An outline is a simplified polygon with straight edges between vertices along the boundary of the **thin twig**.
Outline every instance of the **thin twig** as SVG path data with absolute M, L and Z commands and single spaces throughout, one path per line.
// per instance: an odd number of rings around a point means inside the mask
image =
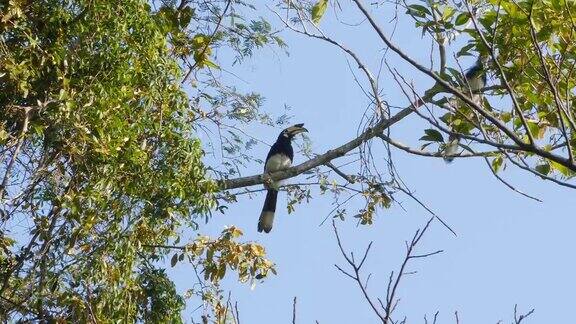
M 332 170 L 347 181 L 352 184 L 356 182 L 355 181 L 352 176 L 350 176 L 346 174 L 340 170 L 330 162 L 327 162 L 325 165 L 332 169 Z
M 204 57 L 204 56 L 219 28 L 224 17 L 225 17 L 226 13 L 232 2 L 232 0 L 228 0 L 226 5 L 222 14 L 219 18 L 215 27 L 211 35 L 202 50 L 199 57 Z M 193 71 L 195 67 L 199 64 L 199 61 L 195 61 L 193 65 L 189 67 L 189 69 L 187 73 L 184 77 L 181 82 L 181 84 L 184 84 L 187 80 L 190 75 Z
M 297 298 L 296 295 L 293 299 L 293 309 L 292 324 L 296 324 L 296 308 Z

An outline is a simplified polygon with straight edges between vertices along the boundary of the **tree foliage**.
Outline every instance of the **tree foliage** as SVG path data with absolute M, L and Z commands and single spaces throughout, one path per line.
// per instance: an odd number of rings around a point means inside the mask
M 576 125 L 573 118 L 576 108 L 572 99 L 575 89 L 574 69 L 575 61 L 573 40 L 574 24 L 573 12 L 576 8 L 572 1 L 470 1 L 455 5 L 432 2 L 423 5 L 413 4 L 407 6 L 407 11 L 416 21 L 416 26 L 422 29 L 423 33 L 430 33 L 435 41 L 442 46 L 462 39 L 467 42 L 461 48 L 453 47 L 456 60 L 464 56 L 475 55 L 487 58 L 487 74 L 494 85 L 483 92 L 486 98 L 478 108 L 460 104 L 459 108 L 440 117 L 451 130 L 467 136 L 471 143 L 488 144 L 501 150 L 493 156 L 493 165 L 496 172 L 504 165 L 500 162 L 506 160 L 526 170 L 557 180 L 565 180 L 571 178 L 576 170 L 574 163 L 574 150 Z M 463 66 L 440 66 L 439 74 L 454 87 L 467 90 L 460 77 Z
M 197 117 L 181 84 L 184 74 L 183 61 L 189 54 L 195 61 L 196 69 L 212 66 L 210 48 L 228 36 L 228 44 L 237 42 L 228 33 L 208 36 L 199 31 L 204 18 L 211 24 L 219 19 L 208 7 L 193 3 L 180 7 L 166 4 L 155 10 L 156 5 L 138 0 L 123 1 L 119 7 L 115 1 L 11 1 L 0 6 L 0 150 L 2 158 L 0 195 L 2 203 L 0 235 L 0 313 L 6 319 L 54 319 L 78 321 L 114 321 L 125 319 L 179 323 L 183 300 L 157 262 L 170 251 L 161 247 L 169 240 L 177 239 L 180 227 L 198 227 L 197 218 L 204 217 L 217 205 L 213 195 L 217 185 L 206 176 L 201 144 L 197 139 L 194 121 Z M 228 267 L 237 270 L 242 281 L 264 277 L 273 265 L 264 258 L 264 248 L 255 244 L 234 242 L 242 233 L 230 228 L 219 238 L 198 237 L 183 251 L 192 263 L 204 268 L 204 273 L 216 285 Z M 248 39 L 244 45 L 237 45 L 242 55 L 247 55 L 252 45 Z M 18 223 L 29 222 L 29 227 L 19 228 Z
M 254 242 L 238 242 L 243 232 L 235 226 L 224 229 L 216 239 L 201 235 L 199 224 L 217 210 L 224 213 L 240 194 L 251 193 L 246 187 L 263 183 L 263 175 L 238 178 L 246 164 L 263 162 L 250 151 L 259 142 L 241 129 L 246 124 L 284 125 L 289 119 L 285 113 L 276 118 L 259 110 L 264 98 L 258 93 L 241 91 L 222 77 L 227 65 L 240 64 L 264 45 L 282 49 L 286 46 L 271 23 L 253 13 L 257 2 L 231 1 L 160 1 L 128 0 L 121 3 L 105 0 L 13 0 L 0 3 L 0 319 L 17 320 L 181 322 L 180 313 L 187 297 L 194 297 L 209 306 L 218 324 L 231 319 L 219 283 L 231 269 L 241 282 L 255 282 L 275 272 L 274 264 L 265 257 L 265 248 Z M 392 40 L 380 19 L 379 3 L 278 0 L 276 16 L 279 26 L 330 45 L 347 56 L 357 66 L 365 79 L 355 77 L 369 101 L 358 137 L 323 154 L 313 155 L 306 142 L 302 151 L 310 160 L 271 176 L 284 179 L 306 173 L 311 182 L 284 187 L 289 195 L 288 212 L 294 212 L 297 205 L 314 197 L 315 193 L 331 193 L 337 207 L 328 215 L 345 221 L 347 213 L 346 204 L 354 198 L 364 201 L 363 207 L 352 214 L 360 225 L 374 225 L 377 209 L 391 207 L 398 192 L 416 199 L 396 171 L 390 153 L 384 159 L 386 163 L 376 163 L 370 145 L 381 142 L 387 154 L 394 147 L 413 154 L 441 159 L 448 137 L 461 137 L 459 157 L 483 157 L 495 176 L 507 184 L 497 173 L 510 164 L 559 184 L 574 188 L 576 132 L 574 29 L 576 4 L 567 0 L 491 0 L 394 2 L 435 47 L 430 66 L 416 61 Z M 386 49 L 376 69 L 354 50 L 322 28 L 330 18 L 331 8 L 339 15 L 360 15 Z M 163 266 L 163 259 L 175 266 L 184 261 L 191 264 L 201 285 L 180 296 Z M 486 62 L 489 86 L 473 94 L 462 77 L 466 69 L 460 59 L 476 55 Z M 419 149 L 405 145 L 390 136 L 389 128 L 414 113 L 427 124 L 416 137 Z M 394 54 L 435 83 L 424 93 L 418 93 L 407 78 L 388 65 L 387 56 Z M 385 66 L 398 87 L 393 90 L 409 99 L 412 104 L 393 115 L 390 108 L 396 104 L 383 100 L 379 81 Z M 218 138 L 199 142 L 197 132 L 217 130 Z M 195 229 L 197 236 L 180 244 L 182 227 Z M 348 159 L 353 151 L 360 157 L 336 167 L 331 161 Z M 388 307 L 385 317 L 389 318 L 394 308 Z
M 340 155 L 329 152 L 282 175 L 304 172 L 321 164 L 334 169 L 323 161 L 329 156 L 331 161 L 357 149 L 361 155 L 360 171 L 334 170 L 334 174 L 347 182 L 338 185 L 347 189 L 356 184 L 369 207 L 377 196 L 367 194 L 367 188 L 377 187 L 394 201 L 394 193 L 410 193 L 391 161 L 387 160 L 387 173 L 378 167 L 369 150 L 363 151 L 363 145 L 372 145 L 374 139 L 381 139 L 387 152 L 393 147 L 420 156 L 443 157 L 450 138 L 460 138 L 458 157 L 477 157 L 485 159 L 497 179 L 521 194 L 498 173 L 507 167 L 513 166 L 560 185 L 575 188 L 573 177 L 576 170 L 574 148 L 576 125 L 574 118 L 576 107 L 572 98 L 575 92 L 573 35 L 574 25 L 574 3 L 569 1 L 397 1 L 394 8 L 403 7 L 405 11 L 397 11 L 390 21 L 386 10 L 394 4 L 369 3 L 355 0 L 348 4 L 338 1 L 330 2 L 338 21 L 354 20 L 361 16 L 363 22 L 350 28 L 366 38 L 371 31 L 379 41 L 384 52 L 377 63 L 364 59 L 365 53 L 347 45 L 347 39 L 331 32 L 332 26 L 325 28 L 319 23 L 319 8 L 324 8 L 325 2 L 294 1 L 279 4 L 276 15 L 289 30 L 330 45 L 347 56 L 358 68 L 363 78 L 356 78 L 370 105 L 362 126 L 365 131 L 350 145 L 353 141 L 335 149 Z M 415 28 L 420 30 L 423 40 L 432 44 L 430 64 L 418 61 L 393 38 L 401 13 L 413 21 Z M 406 145 L 403 139 L 392 138 L 387 129 L 413 113 L 428 125 L 411 142 L 419 138 L 420 144 Z M 482 61 L 489 85 L 477 92 L 472 91 L 463 76 L 468 69 L 469 56 Z M 390 63 L 392 59 L 399 59 L 434 83 L 428 90 L 419 92 L 412 83 L 415 76 L 401 73 Z M 403 94 L 412 104 L 396 114 L 391 114 L 391 107 L 400 107 L 394 98 L 384 101 L 383 96 L 391 92 Z M 398 86 L 393 90 L 380 88 L 383 77 L 391 78 Z M 373 213 L 362 213 L 369 208 L 356 215 L 364 219 Z M 325 180 L 319 175 L 320 182 L 329 183 L 334 180 Z M 338 217 L 343 217 L 342 209 L 337 209 Z M 247 178 L 233 183 L 244 183 Z

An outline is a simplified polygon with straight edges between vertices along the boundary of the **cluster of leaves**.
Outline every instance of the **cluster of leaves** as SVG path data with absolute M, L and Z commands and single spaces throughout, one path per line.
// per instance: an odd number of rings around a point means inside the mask
M 457 110 L 443 115 L 440 119 L 452 130 L 462 134 L 478 137 L 498 145 L 514 143 L 514 139 L 503 131 L 503 126 L 509 129 L 521 140 L 545 151 L 573 157 L 576 140 L 576 124 L 573 117 L 576 113 L 576 107 L 572 98 L 576 89 L 574 43 L 574 33 L 576 5 L 571 1 L 558 0 L 542 1 L 471 1 L 457 5 L 428 1 L 407 5 L 407 13 L 416 19 L 416 26 L 422 28 L 423 33 L 430 33 L 441 45 L 461 35 L 467 43 L 456 51 L 456 58 L 475 54 L 486 58 L 487 75 L 494 84 L 489 91 L 484 91 L 485 99 L 481 103 L 481 108 L 501 122 L 501 127 L 479 115 L 477 111 L 460 101 L 456 104 Z M 575 172 L 564 164 L 545 158 L 541 155 L 523 151 L 519 153 L 503 153 L 494 157 L 500 161 L 507 160 L 538 172 L 546 176 L 572 177 Z M 470 93 L 462 80 L 463 66 L 452 67 L 448 66 L 442 77 L 466 94 Z M 432 142 L 442 142 L 441 137 L 426 135 L 421 139 Z
M 183 323 L 179 312 L 185 308 L 185 301 L 183 297 L 179 295 L 176 291 L 174 283 L 169 279 L 164 269 L 158 269 L 151 267 L 143 267 L 137 278 L 138 284 L 141 290 L 137 300 L 138 308 L 138 321 L 146 323 Z
M 374 216 L 378 207 L 386 209 L 390 208 L 392 201 L 391 197 L 383 186 L 377 183 L 369 183 L 368 188 L 362 192 L 362 194 L 366 201 L 366 206 L 354 217 L 359 219 L 360 224 L 365 225 L 372 225 Z
M 265 258 L 265 250 L 263 246 L 255 243 L 249 243 L 241 244 L 234 241 L 234 239 L 238 238 L 244 234 L 239 228 L 233 226 L 225 229 L 217 239 L 212 239 L 206 236 L 199 236 L 190 243 L 186 245 L 181 253 L 175 253 L 171 259 L 171 265 L 174 266 L 179 262 L 184 260 L 187 255 L 189 261 L 196 264 L 200 263 L 203 267 L 204 280 L 217 284 L 225 275 L 228 268 L 237 272 L 241 283 L 253 279 L 262 279 L 266 277 L 269 271 L 276 274 L 273 263 Z
M 288 197 L 287 210 L 289 214 L 295 212 L 296 205 L 300 204 L 305 201 L 306 203 L 309 202 L 312 197 L 310 188 L 306 186 L 301 186 L 296 185 L 292 186 L 286 186 L 286 190 Z
M 190 99 L 190 109 L 196 114 L 192 121 L 198 126 L 198 130 L 204 133 L 203 149 L 205 150 L 210 171 L 218 178 L 237 176 L 246 164 L 263 162 L 249 153 L 258 141 L 245 133 L 240 125 L 258 123 L 270 126 L 287 124 L 289 118 L 287 113 L 275 118 L 260 109 L 265 100 L 259 93 L 239 89 L 227 78 L 230 74 L 230 66 L 241 63 L 263 47 L 286 49 L 286 45 L 271 24 L 263 18 L 254 14 L 256 8 L 248 1 L 205 1 L 185 0 L 175 3 L 171 1 L 159 1 L 158 18 L 166 22 L 167 28 L 163 30 L 170 41 L 173 56 L 178 59 L 186 72 L 182 82 L 187 88 Z
M 184 261 L 190 262 L 195 268 L 200 267 L 204 278 L 197 272 L 198 285 L 194 288 L 188 289 L 184 296 L 185 298 L 198 297 L 204 305 L 203 321 L 207 321 L 209 317 L 213 317 L 216 323 L 227 323 L 232 314 L 229 302 L 224 300 L 223 291 L 220 287 L 220 280 L 223 279 L 228 269 L 235 271 L 240 282 L 250 282 L 254 285 L 256 280 L 264 279 L 270 272 L 276 274 L 274 264 L 265 258 L 265 248 L 257 243 L 239 243 L 234 240 L 244 235 L 239 228 L 233 226 L 223 230 L 218 238 L 214 239 L 200 235 L 191 242 L 183 246 L 170 247 L 181 251 L 172 255 L 171 262 L 172 266 Z

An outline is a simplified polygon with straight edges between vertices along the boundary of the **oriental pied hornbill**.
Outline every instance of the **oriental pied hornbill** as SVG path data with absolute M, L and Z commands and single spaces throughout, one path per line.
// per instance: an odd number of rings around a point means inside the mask
M 481 57 L 476 62 L 464 75 L 466 84 L 469 91 L 464 91 L 464 94 L 472 94 L 471 98 L 477 105 L 481 105 L 482 101 L 482 95 L 478 92 L 485 87 L 487 82 L 487 77 L 484 68 L 484 62 L 485 58 Z M 458 152 L 460 137 L 457 135 L 450 134 L 445 150 L 445 155 L 444 160 L 448 163 L 452 162 L 456 153 Z M 454 110 L 457 109 L 458 104 L 453 101 L 450 105 Z
M 309 131 L 302 126 L 305 124 L 296 124 L 285 129 L 281 132 L 276 141 L 272 146 L 266 158 L 264 170 L 265 174 L 289 168 L 291 165 L 293 160 L 294 154 L 291 142 L 295 135 Z M 265 183 L 264 185 L 267 190 L 267 194 L 258 223 L 258 232 L 264 232 L 269 233 L 272 229 L 278 193 L 278 184 L 270 183 Z

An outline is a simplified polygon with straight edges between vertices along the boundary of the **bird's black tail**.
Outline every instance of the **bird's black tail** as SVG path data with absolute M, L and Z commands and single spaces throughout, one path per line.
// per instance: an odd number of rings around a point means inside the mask
M 263 232 L 269 233 L 272 229 L 277 200 L 278 192 L 277 190 L 269 189 L 267 193 L 263 208 L 259 219 L 258 226 L 258 232 Z

